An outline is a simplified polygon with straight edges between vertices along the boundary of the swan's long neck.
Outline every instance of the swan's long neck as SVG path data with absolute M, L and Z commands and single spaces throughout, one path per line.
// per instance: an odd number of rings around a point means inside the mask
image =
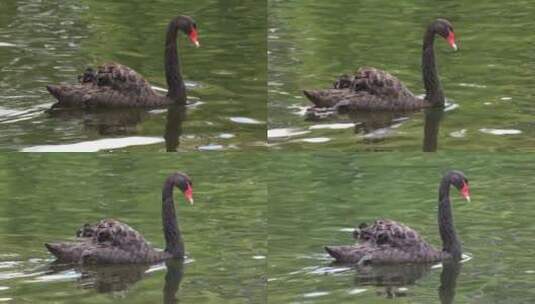
M 461 245 L 456 232 L 453 219 L 449 195 L 450 181 L 449 177 L 445 176 L 440 185 L 439 191 L 438 220 L 439 230 L 443 245 L 443 250 L 451 255 L 454 260 L 461 260 Z
M 180 258 L 184 256 L 185 249 L 180 230 L 177 222 L 174 204 L 173 195 L 173 188 L 175 184 L 174 180 L 172 178 L 168 178 L 165 183 L 162 192 L 162 221 L 166 245 L 165 251 L 171 254 L 173 257 Z
M 167 35 L 165 45 L 165 67 L 166 79 L 168 87 L 168 92 L 167 97 L 176 102 L 181 104 L 185 104 L 186 100 L 185 86 L 183 80 L 181 73 L 180 64 L 177 47 L 177 37 L 178 31 L 177 20 L 175 20 L 170 22 L 167 31 Z
M 444 107 L 444 96 L 436 65 L 434 49 L 434 40 L 435 32 L 432 24 L 427 30 L 424 36 L 423 44 L 422 63 L 422 72 L 423 80 L 426 92 L 425 99 L 435 107 Z

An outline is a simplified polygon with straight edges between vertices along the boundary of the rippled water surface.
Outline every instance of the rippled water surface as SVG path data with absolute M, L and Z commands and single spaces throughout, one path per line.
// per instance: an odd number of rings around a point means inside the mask
M 212 155 L 184 153 L 179 157 L 152 156 L 98 155 L 18 154 L 0 155 L 0 301 L 10 303 L 174 303 L 175 298 L 181 303 L 265 303 L 266 243 L 266 199 L 265 166 L 257 161 L 264 156 L 253 153 L 247 155 L 220 153 Z M 52 265 L 53 258 L 42 245 L 47 241 L 72 239 L 82 224 L 109 217 L 123 221 L 142 233 L 155 247 L 162 248 L 164 244 L 161 220 L 161 187 L 168 174 L 179 169 L 189 174 L 193 181 L 195 205 L 188 205 L 179 193 L 175 194 L 178 215 L 185 242 L 187 258 L 184 264 L 173 263 L 144 266 L 73 267 L 68 265 Z
M 198 23 L 201 48 L 195 49 L 184 37 L 179 41 L 184 75 L 189 91 L 189 100 L 197 105 L 188 109 L 186 116 L 175 117 L 177 130 L 181 124 L 180 140 L 178 151 L 205 150 L 205 146 L 218 150 L 259 150 L 265 146 L 266 110 L 266 44 L 265 39 L 266 7 L 237 1 L 218 2 L 213 0 L 187 1 L 160 0 L 156 1 L 64 1 L 2 0 L 0 7 L 0 150 L 18 150 L 29 148 L 34 151 L 49 151 L 48 145 L 64 145 L 53 149 L 80 151 L 73 144 L 81 144 L 89 147 L 83 151 L 119 149 L 123 148 L 144 151 L 165 151 L 167 146 L 163 143 L 166 126 L 166 110 L 140 111 L 106 111 L 98 113 L 70 112 L 52 116 L 43 112 L 55 101 L 45 89 L 45 85 L 63 82 L 75 83 L 79 74 L 88 66 L 93 66 L 112 61 L 121 63 L 135 69 L 156 87 L 166 87 L 163 65 L 165 28 L 170 19 L 179 14 L 191 15 Z M 99 139 L 108 139 L 105 144 L 100 144 Z
M 361 1 L 285 1 L 269 0 L 268 19 L 269 76 L 269 140 L 273 148 L 299 150 L 304 149 L 369 150 L 402 150 L 406 151 L 433 150 L 535 150 L 534 136 L 535 56 L 533 51 L 534 31 L 524 30 L 535 26 L 532 13 L 535 9 L 535 1 L 516 1 L 505 4 L 500 1 L 448 1 L 444 2 L 367 0 Z M 330 87 L 337 76 L 346 73 L 351 73 L 361 66 L 373 66 L 390 72 L 399 78 L 416 94 L 424 94 L 420 69 L 422 37 L 425 27 L 437 17 L 446 17 L 453 23 L 460 50 L 454 54 L 445 42 L 440 40 L 435 43 L 440 76 L 449 105 L 448 111 L 431 119 L 423 113 L 397 116 L 359 113 L 355 115 L 342 115 L 316 121 L 305 121 L 304 109 L 311 105 L 301 92 L 305 89 Z
M 269 179 L 269 223 L 268 294 L 270 303 L 531 303 L 535 298 L 535 276 L 533 235 L 535 227 L 532 220 L 534 216 L 532 190 L 535 186 L 533 156 L 529 154 L 507 156 L 490 154 L 440 153 L 436 155 L 386 154 L 371 153 L 355 156 L 339 153 L 279 153 L 271 159 Z M 465 258 L 459 267 L 435 265 L 428 267 L 413 266 L 373 268 L 331 265 L 332 260 L 323 250 L 323 246 L 351 244 L 353 228 L 363 222 L 371 222 L 378 218 L 388 218 L 402 222 L 417 230 L 429 243 L 440 248 L 441 243 L 436 222 L 438 186 L 442 173 L 450 169 L 463 170 L 470 182 L 472 202 L 467 204 L 454 189 L 451 194 L 456 228 L 463 245 Z

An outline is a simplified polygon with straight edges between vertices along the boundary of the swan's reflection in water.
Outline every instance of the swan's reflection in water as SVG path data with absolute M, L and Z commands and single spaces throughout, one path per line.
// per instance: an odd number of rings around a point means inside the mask
M 379 291 L 378 294 L 387 298 L 396 298 L 408 296 L 406 286 L 413 285 L 420 279 L 426 276 L 431 270 L 433 266 L 426 264 L 409 264 L 407 265 L 364 266 L 357 266 L 356 276 L 354 281 L 356 286 L 371 286 L 384 287 L 384 292 Z M 460 272 L 462 263 L 452 262 L 443 262 L 442 272 L 440 276 L 440 286 L 438 289 L 438 296 L 441 304 L 449 304 L 454 303 L 455 293 L 457 278 Z
M 437 151 L 438 147 L 438 139 L 439 129 L 440 123 L 444 115 L 444 109 L 429 109 L 425 111 L 424 135 L 423 144 L 423 149 L 422 147 L 423 152 L 433 152 Z
M 82 265 L 76 266 L 56 263 L 52 263 L 47 271 L 46 276 L 52 276 L 69 270 L 73 270 L 80 273 L 77 282 L 82 288 L 89 289 L 93 289 L 99 293 L 108 293 L 127 292 L 135 284 L 148 276 L 152 268 L 148 265 L 138 265 L 134 264 L 126 265 Z M 166 261 L 165 265 L 167 269 L 163 290 L 163 303 L 177 303 L 176 295 L 179 289 L 179 286 L 183 276 L 184 259 L 172 259 Z
M 86 111 L 75 109 L 56 109 L 46 112 L 52 117 L 64 120 L 77 120 L 81 122 L 84 128 L 83 130 L 96 132 L 100 135 L 126 135 L 138 133 L 138 125 L 149 115 L 146 109 L 97 109 L 90 111 Z
M 176 152 L 180 144 L 180 137 L 183 131 L 182 128 L 182 124 L 186 117 L 186 106 L 177 104 L 173 104 L 168 107 L 167 112 L 167 118 L 165 132 L 164 136 L 166 145 L 166 152 Z
M 382 141 L 402 122 L 408 120 L 410 116 L 416 112 L 409 113 L 397 112 L 368 112 L 346 111 L 331 109 L 309 108 L 305 115 L 307 121 L 324 121 L 333 118 L 338 122 L 336 116 L 340 114 L 347 115 L 354 124 L 354 134 L 363 134 L 366 141 L 371 142 L 378 142 Z M 426 109 L 424 112 L 424 129 L 422 150 L 425 152 L 435 152 L 438 148 L 438 136 L 440 123 L 444 115 L 444 109 Z
M 147 109 L 96 109 L 91 111 L 87 111 L 72 109 L 55 109 L 47 112 L 52 117 L 60 118 L 64 120 L 79 120 L 83 125 L 85 130 L 96 132 L 100 135 L 130 135 L 139 133 L 138 125 L 146 119 L 150 115 Z M 186 106 L 182 105 L 175 104 L 168 106 L 166 121 L 165 132 L 163 136 L 165 140 L 167 152 L 176 152 L 180 144 L 180 137 L 182 134 L 182 124 L 186 118 Z

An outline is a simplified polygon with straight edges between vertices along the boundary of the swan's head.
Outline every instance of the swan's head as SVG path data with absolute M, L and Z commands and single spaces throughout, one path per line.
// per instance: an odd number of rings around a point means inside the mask
M 434 31 L 445 39 L 446 39 L 449 45 L 456 51 L 458 50 L 457 44 L 456 44 L 455 40 L 455 36 L 454 32 L 453 27 L 449 21 L 445 19 L 437 19 L 433 24 Z
M 193 196 L 192 181 L 186 174 L 178 172 L 174 174 L 174 182 L 175 186 L 181 190 L 184 195 L 185 199 L 191 204 L 195 203 L 194 202 Z
M 469 203 L 470 201 L 470 193 L 469 184 L 468 180 L 462 172 L 458 171 L 449 171 L 447 175 L 451 184 L 453 184 L 460 192 L 461 196 L 467 200 Z
M 193 44 L 197 47 L 201 46 L 198 40 L 198 34 L 196 22 L 190 17 L 188 16 L 178 16 L 176 19 L 176 23 L 179 29 L 185 33 L 189 38 L 192 44 Z

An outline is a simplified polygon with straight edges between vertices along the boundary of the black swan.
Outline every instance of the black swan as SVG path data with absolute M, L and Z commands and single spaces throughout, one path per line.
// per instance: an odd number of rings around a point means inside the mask
M 191 42 L 198 47 L 199 43 L 197 39 L 197 27 L 195 21 L 187 16 L 179 16 L 170 21 L 168 26 L 165 44 L 165 71 L 168 88 L 167 96 L 158 95 L 143 77 L 131 68 L 115 63 L 110 63 L 100 66 L 96 72 L 89 67 L 83 75 L 79 76 L 79 84 L 73 85 L 48 85 L 47 89 L 58 101 L 51 108 L 66 108 L 73 107 L 80 108 L 123 107 L 160 107 L 173 103 L 186 104 L 185 86 L 181 75 L 180 62 L 177 50 L 177 41 L 178 29 L 188 35 Z
M 413 111 L 423 108 L 444 106 L 444 96 L 436 67 L 434 49 L 434 37 L 436 33 L 445 38 L 453 49 L 457 50 L 453 28 L 450 22 L 444 19 L 438 19 L 429 25 L 423 39 L 422 68 L 423 79 L 426 93 L 423 99 L 416 96 L 398 79 L 387 72 L 373 68 L 361 68 L 352 76 L 344 75 L 339 78 L 331 89 L 323 90 L 304 90 L 304 94 L 317 108 L 329 107 L 342 108 L 350 110 L 369 111 Z
M 57 243 L 45 243 L 46 248 L 61 262 L 87 264 L 114 264 L 137 263 L 153 263 L 173 258 L 183 258 L 185 250 L 180 230 L 176 219 L 172 188 L 177 187 L 181 190 L 188 201 L 193 205 L 192 188 L 192 183 L 188 176 L 182 173 L 176 173 L 169 176 L 165 181 L 162 192 L 162 220 L 166 246 L 164 251 L 154 249 L 144 238 L 141 234 L 126 224 L 113 219 L 104 219 L 94 225 L 86 224 L 77 231 L 77 242 Z
M 448 260 L 457 261 L 461 259 L 461 245 L 454 227 L 449 195 L 449 189 L 452 184 L 458 189 L 466 200 L 470 201 L 468 181 L 462 172 L 456 171 L 450 171 L 443 177 L 439 187 L 438 224 L 443 246 L 442 250 L 436 250 L 423 239 L 417 232 L 405 225 L 391 220 L 376 220 L 374 224 L 369 227 L 365 224 L 361 224 L 354 232 L 354 236 L 358 243 L 352 246 L 328 246 L 324 248 L 337 262 L 344 263 L 373 264 L 418 263 L 430 263 Z

